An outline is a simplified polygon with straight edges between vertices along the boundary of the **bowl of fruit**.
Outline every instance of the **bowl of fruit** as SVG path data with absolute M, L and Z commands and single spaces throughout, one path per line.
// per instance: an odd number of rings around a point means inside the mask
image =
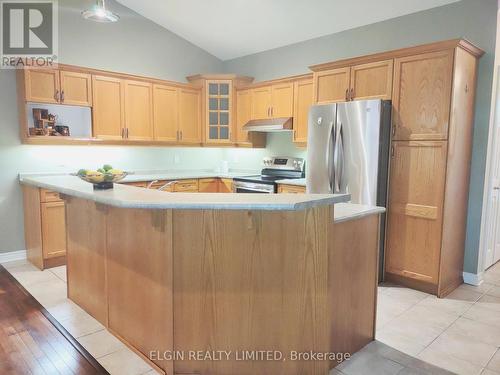
M 114 183 L 119 181 L 126 177 L 130 173 L 114 168 L 110 165 L 106 164 L 101 168 L 94 170 L 81 169 L 74 175 L 87 182 L 92 183 L 95 189 L 101 190 L 108 189 L 112 189 Z

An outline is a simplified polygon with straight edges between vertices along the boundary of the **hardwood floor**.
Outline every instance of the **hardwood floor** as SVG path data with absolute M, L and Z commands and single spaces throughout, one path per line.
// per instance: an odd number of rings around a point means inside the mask
M 67 333 L 23 287 L 0 264 L 0 374 L 4 375 L 53 374 L 109 374 L 106 370 Z

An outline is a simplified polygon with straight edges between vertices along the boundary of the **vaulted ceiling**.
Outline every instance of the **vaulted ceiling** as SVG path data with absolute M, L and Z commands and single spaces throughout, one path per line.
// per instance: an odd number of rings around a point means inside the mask
M 459 0 L 146 0 L 117 0 L 122 4 L 216 56 L 222 60 L 226 60 L 271 49 L 385 20 L 404 15 L 452 3 Z

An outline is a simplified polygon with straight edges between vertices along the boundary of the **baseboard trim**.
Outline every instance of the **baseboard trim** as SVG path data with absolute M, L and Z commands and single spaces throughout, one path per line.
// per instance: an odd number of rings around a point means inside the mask
M 0 264 L 1 264 L 14 261 L 25 260 L 27 256 L 27 254 L 26 250 L 20 250 L 18 251 L 13 251 L 4 253 L 0 253 Z
M 463 272 L 463 275 L 464 283 L 476 286 L 480 286 L 482 284 L 483 280 L 483 273 L 473 274 L 474 273 Z

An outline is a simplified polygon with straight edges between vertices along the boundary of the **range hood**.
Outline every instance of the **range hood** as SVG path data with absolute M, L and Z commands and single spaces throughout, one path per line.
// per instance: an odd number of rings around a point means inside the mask
M 243 126 L 243 130 L 247 131 L 262 132 L 268 132 L 293 131 L 293 119 L 290 117 L 286 117 L 282 118 L 269 119 L 257 120 L 252 120 L 247 123 Z

